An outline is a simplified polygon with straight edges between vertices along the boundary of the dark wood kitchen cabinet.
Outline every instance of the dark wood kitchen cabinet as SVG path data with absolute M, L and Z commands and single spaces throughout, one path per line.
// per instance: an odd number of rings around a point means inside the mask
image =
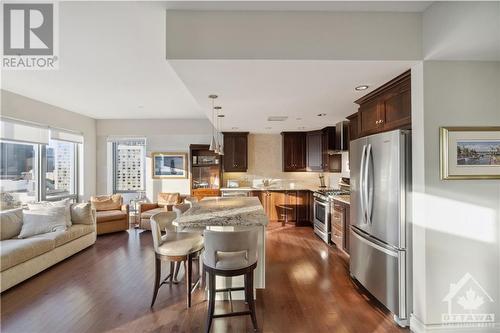
M 323 144 L 325 140 L 323 131 L 319 130 L 317 131 L 307 132 L 306 140 L 307 142 L 307 171 L 323 171 L 325 167 L 325 154 L 328 155 L 328 153 Z
M 248 167 L 248 132 L 223 132 L 223 141 L 224 149 L 223 162 L 224 172 L 246 172 Z
M 349 141 L 351 141 L 357 139 L 359 135 L 358 124 L 358 114 L 357 112 L 353 114 L 347 117 L 347 118 L 349 121 L 348 127 L 349 131 Z
M 306 158 L 307 151 L 306 142 L 306 132 L 282 132 L 283 153 L 283 157 L 282 161 L 283 165 L 283 172 L 299 172 L 306 171 L 307 167 Z
M 338 249 L 348 254 L 350 253 L 350 205 L 342 201 L 334 200 L 333 203 L 332 219 L 331 224 L 332 229 L 331 234 L 331 238 L 332 242 L 336 245 Z
M 358 136 L 364 136 L 368 135 L 400 128 L 411 128 L 411 73 L 408 71 L 354 102 L 359 105 L 358 115 Z
M 311 225 L 312 223 L 311 205 L 312 197 L 312 191 L 300 190 L 296 192 L 296 225 Z

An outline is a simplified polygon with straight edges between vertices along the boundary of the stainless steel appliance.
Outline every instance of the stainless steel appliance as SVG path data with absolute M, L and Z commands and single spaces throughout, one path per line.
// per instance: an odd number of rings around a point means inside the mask
M 350 274 L 395 315 L 395 320 L 402 326 L 408 325 L 411 301 L 409 297 L 411 293 L 410 248 L 411 233 L 410 224 L 411 162 L 411 136 L 409 131 L 397 130 L 356 139 L 350 143 L 350 176 L 351 194 L 350 221 L 351 225 L 350 244 Z
M 313 192 L 314 202 L 313 208 L 314 214 L 314 230 L 315 234 L 319 236 L 325 243 L 329 244 L 331 235 L 331 207 L 334 195 L 344 194 L 348 194 L 348 191 L 331 189 L 324 189 Z

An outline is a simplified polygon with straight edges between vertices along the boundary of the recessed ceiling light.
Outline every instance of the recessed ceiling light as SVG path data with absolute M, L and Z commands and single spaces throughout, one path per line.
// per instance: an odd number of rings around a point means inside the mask
M 299 117 L 297 118 L 295 119 L 297 120 L 301 120 L 303 119 Z
M 319 117 L 327 116 L 326 115 L 326 113 L 320 113 L 316 115 Z
M 362 91 L 367 89 L 370 87 L 367 85 L 362 85 L 355 87 L 355 90 L 358 91 Z
M 145 107 L 143 105 L 139 105 L 138 107 L 139 109 L 143 109 Z
M 269 121 L 284 121 L 289 117 L 285 116 L 270 116 L 266 119 Z
M 271 127 L 265 127 L 265 129 L 269 130 L 273 128 Z
M 240 129 L 237 127 L 232 127 L 233 131 L 234 130 Z

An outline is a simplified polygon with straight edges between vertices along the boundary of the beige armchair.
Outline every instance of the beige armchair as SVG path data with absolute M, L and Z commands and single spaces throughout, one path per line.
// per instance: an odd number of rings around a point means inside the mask
M 183 200 L 187 197 L 179 194 L 181 193 L 168 193 L 162 192 L 157 195 L 157 203 L 143 203 L 139 205 L 138 210 L 138 214 L 140 218 L 140 222 L 139 227 L 143 229 L 151 230 L 150 223 L 150 218 L 155 214 L 162 212 L 168 211 L 172 211 L 172 207 L 183 202 Z
M 123 197 L 117 193 L 113 195 L 93 196 L 90 198 L 90 202 L 96 213 L 96 219 L 97 235 L 127 230 L 129 227 L 129 206 L 123 204 Z

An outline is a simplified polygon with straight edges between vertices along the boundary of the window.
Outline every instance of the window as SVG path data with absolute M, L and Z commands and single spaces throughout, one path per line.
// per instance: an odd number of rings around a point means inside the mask
M 51 139 L 46 147 L 45 187 L 45 194 L 46 198 L 76 197 L 77 191 L 77 153 L 78 145 L 77 143 Z
M 126 192 L 133 192 L 144 191 L 145 185 L 145 139 L 141 138 L 135 138 L 131 139 L 121 139 L 112 141 L 113 157 L 113 193 Z
M 39 177 L 38 166 L 39 164 L 38 151 L 39 144 L 35 144 L 11 142 L 2 140 L 0 143 L 1 147 L 0 174 L 0 210 L 12 209 L 19 207 L 23 204 L 29 202 L 38 200 L 38 181 Z
M 81 134 L 48 128 L 49 127 L 10 119 L 0 118 L 0 211 L 19 207 L 26 203 L 44 200 L 57 200 L 63 198 L 71 198 L 77 201 L 79 172 L 79 152 L 82 148 L 83 138 Z

